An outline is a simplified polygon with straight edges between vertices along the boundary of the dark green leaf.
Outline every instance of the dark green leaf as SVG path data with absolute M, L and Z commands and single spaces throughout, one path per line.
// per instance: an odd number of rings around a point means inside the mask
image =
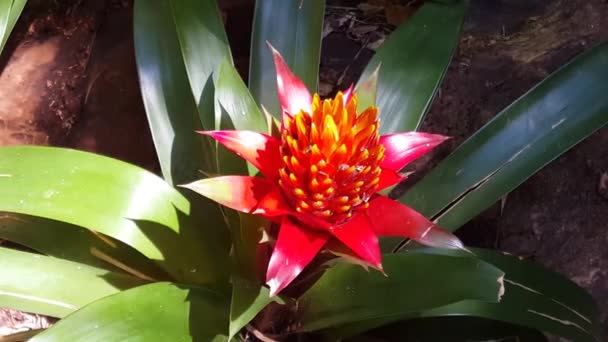
M 107 271 L 107 270 L 36 254 L 0 247 L 0 268 L 2 272 L 0 279 L 0 307 L 5 307 L 57 317 L 62 317 L 95 300 L 116 293 L 122 290 L 145 284 L 143 280 L 121 273 Z
M 26 0 L 5 0 L 0 2 L 0 53 L 2 52 L 5 45 L 26 3 Z
M 0 214 L 0 239 L 11 241 L 30 248 L 46 255 L 113 271 L 123 271 L 144 279 L 168 279 L 168 275 L 158 267 L 155 262 L 147 258 L 129 246 L 113 238 L 80 227 L 57 221 L 31 216 L 11 214 Z
M 360 79 L 365 81 L 379 65 L 378 96 L 376 104 L 380 111 L 382 120 L 381 133 L 391 133 L 416 130 L 421 123 L 444 75 L 458 42 L 462 24 L 466 9 L 466 1 L 457 0 L 448 2 L 429 1 L 424 3 L 414 16 L 392 33 L 385 43 L 381 46 L 364 71 Z
M 278 100 L 276 86 L 276 76 L 272 56 L 266 42 L 271 43 L 283 56 L 287 64 L 304 83 L 310 91 L 316 91 L 318 82 L 321 40 L 325 4 L 325 0 L 295 0 L 291 1 L 279 0 L 257 0 L 254 15 L 249 78 L 249 87 L 255 100 L 276 117 L 280 117 L 281 112 Z
M 491 250 L 473 249 L 474 253 L 483 260 L 501 268 L 505 273 L 505 294 L 500 303 L 496 304 L 466 301 L 425 313 L 424 316 L 438 316 L 458 314 L 488 318 L 534 328 L 577 341 L 599 341 L 601 326 L 598 309 L 592 297 L 584 290 L 568 279 L 556 273 L 550 271 L 532 262 L 520 260 L 519 258 Z M 428 249 L 427 253 L 453 254 L 457 252 Z
M 467 299 L 476 299 L 495 303 L 499 298 L 502 287 L 502 272 L 493 266 L 475 258 L 416 254 L 402 254 L 384 255 L 383 262 L 388 278 L 375 271 L 368 273 L 358 265 L 342 264 L 330 268 L 311 289 L 302 296 L 299 303 L 301 331 L 312 331 L 350 323 L 364 322 L 368 320 L 382 319 L 385 324 L 403 319 L 412 313 L 437 307 Z
M 228 325 L 227 299 L 205 288 L 187 287 L 169 283 L 156 283 L 135 288 L 94 302 L 60 321 L 56 325 L 34 337 L 31 342 L 58 341 L 88 342 L 96 341 L 225 341 Z
M 254 282 L 236 278 L 234 278 L 230 311 L 230 317 L 229 338 L 234 337 L 244 327 L 263 309 L 269 304 L 277 299 L 277 297 L 270 297 L 269 289 Z
M 488 318 L 536 328 L 578 342 L 592 341 L 600 342 L 599 335 L 587 325 L 583 326 L 577 325 L 574 321 L 562 318 L 576 318 L 565 309 L 561 307 L 556 303 L 551 303 L 550 299 L 507 283 L 505 287 L 506 292 L 501 304 L 472 301 L 464 301 L 426 312 L 419 316 L 424 317 L 435 317 L 440 316 L 463 315 Z M 557 316 L 546 315 L 545 312 L 555 312 Z
M 202 127 L 195 100 L 191 91 L 181 50 L 169 0 L 137 0 L 134 9 L 134 34 L 136 59 L 142 95 L 162 172 L 167 182 L 173 185 L 187 183 L 201 177 L 201 171 L 212 172 L 216 169 L 212 147 L 196 134 Z M 187 57 L 191 64 L 197 63 L 193 56 Z M 185 40 L 191 42 L 188 34 Z M 182 30 L 182 37 L 187 35 Z
M 216 128 L 226 130 L 249 130 L 259 132 L 268 133 L 268 124 L 265 116 L 256 104 L 249 91 L 234 67 L 227 59 L 221 64 L 215 88 L 216 102 Z M 235 154 L 222 147 L 218 148 L 218 165 L 222 174 L 239 174 L 247 172 L 254 175 L 257 171 L 251 164 L 247 163 Z
M 215 0 L 170 0 L 176 32 L 179 39 L 179 44 L 193 94 L 198 103 L 205 86 L 224 59 L 231 59 L 230 49 L 220 14 Z M 164 15 L 170 16 L 171 12 Z
M 414 313 L 401 319 L 427 317 L 460 316 L 470 316 L 495 320 L 536 329 L 577 341 L 599 341 L 601 325 L 597 308 L 592 299 L 585 291 L 566 278 L 543 268 L 531 262 L 523 261 L 516 257 L 507 255 L 492 250 L 472 249 L 473 253 L 482 260 L 501 268 L 505 273 L 504 279 L 505 293 L 498 304 L 473 300 L 467 300 L 447 305 L 443 307 Z M 364 322 L 334 328 L 329 333 L 334 337 L 351 336 L 386 324 L 390 321 L 382 317 Z M 466 256 L 471 254 L 455 251 L 432 249 L 417 249 L 404 252 L 407 254 L 460 255 Z
M 224 249 L 225 244 L 214 235 L 213 217 L 207 218 L 206 225 L 201 226 L 199 221 L 193 221 L 191 204 L 187 199 L 157 176 L 137 167 L 117 160 L 88 153 L 58 148 L 22 146 L 21 147 L 0 147 L 0 210 L 52 219 L 87 228 L 112 237 L 134 248 L 147 257 L 156 261 L 177 280 L 198 283 L 207 283 L 227 278 L 227 253 Z
M 218 103 L 226 112 L 229 116 L 234 129 L 239 130 L 249 130 L 267 133 L 268 125 L 265 116 L 259 108 L 240 76 L 232 64 L 226 59 L 221 65 L 216 85 L 216 98 Z
M 544 166 L 608 122 L 608 102 L 606 83 L 608 76 L 608 44 L 603 44 L 587 52 L 553 74 L 507 108 L 471 137 L 408 192 L 402 200 L 428 217 L 438 219 L 440 226 L 450 230 L 455 230 L 516 187 Z

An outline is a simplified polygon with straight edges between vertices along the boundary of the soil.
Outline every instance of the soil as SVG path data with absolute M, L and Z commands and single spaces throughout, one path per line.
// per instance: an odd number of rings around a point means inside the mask
M 23 144 L 48 144 L 82 149 L 119 158 L 157 172 L 158 167 L 139 91 L 133 54 L 131 2 L 108 0 L 71 1 L 52 1 L 30 0 L 0 59 L 0 145 Z M 608 16 L 608 1 L 599 0 L 472 0 L 458 49 L 422 129 L 454 137 L 439 154 L 439 159 L 481 127 L 497 113 L 539 81 L 585 49 L 608 39 L 608 26 L 600 24 L 602 19 Z M 468 244 L 496 248 L 531 258 L 548 267 L 567 276 L 588 290 L 600 304 L 606 333 L 608 328 L 608 250 L 604 247 L 608 240 L 608 128 L 604 127 L 507 195 L 503 208 L 497 204 L 462 228 L 459 233 Z M 320 93 L 329 95 L 355 81 L 385 36 L 410 14 L 408 1 L 371 0 L 364 3 L 382 7 L 380 11 L 357 7 L 362 1 L 328 0 L 320 73 Z M 248 41 L 241 32 L 250 30 L 252 0 L 219 1 L 224 11 L 229 36 L 239 71 L 246 77 Z M 30 322 L 29 328 L 40 326 L 34 318 L 0 310 L 0 336 L 6 327 L 17 329 L 16 321 Z

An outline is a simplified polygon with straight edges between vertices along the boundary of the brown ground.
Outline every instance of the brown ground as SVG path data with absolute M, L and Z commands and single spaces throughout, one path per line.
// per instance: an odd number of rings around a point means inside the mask
M 50 144 L 79 148 L 120 158 L 153 170 L 158 169 L 139 94 L 133 55 L 129 1 L 105 0 L 73 1 L 52 1 L 30 0 L 0 60 L 0 144 Z M 597 0 L 473 0 L 459 47 L 445 80 L 427 118 L 424 129 L 452 136 L 452 148 L 460 143 L 507 105 L 548 74 L 585 49 L 608 38 L 608 25 L 601 26 L 601 19 L 608 16 L 608 1 Z M 509 195 L 502 213 L 494 207 L 464 227 L 460 232 L 470 243 L 497 248 L 534 258 L 539 262 L 566 275 L 591 292 L 602 308 L 604 322 L 608 323 L 608 249 L 602 247 L 608 242 L 608 149 L 608 128 L 603 128 L 529 180 Z M 392 5 L 388 20 L 384 12 L 367 12 L 365 16 L 357 7 L 358 1 L 328 0 L 327 22 L 321 65 L 321 92 L 329 94 L 356 80 L 366 62 L 373 54 L 373 48 L 392 27 L 386 22 L 396 23 L 408 17 L 407 9 L 396 7 L 409 1 L 371 0 L 365 3 Z M 252 13 L 247 0 L 224 1 L 229 34 L 238 66 L 246 67 L 248 42 L 236 33 L 247 28 Z M 0 328 L 12 325 L 8 317 L 19 317 L 0 310 Z M 601 190 L 602 178 L 607 185 Z

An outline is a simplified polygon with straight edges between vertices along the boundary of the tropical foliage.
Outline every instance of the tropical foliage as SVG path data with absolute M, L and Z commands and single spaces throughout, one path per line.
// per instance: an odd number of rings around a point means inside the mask
M 241 80 L 233 64 L 221 18 L 214 0 L 136 0 L 134 11 L 136 57 L 142 94 L 162 171 L 162 178 L 127 163 L 88 153 L 59 148 L 18 146 L 0 148 L 0 238 L 24 245 L 37 253 L 0 247 L 0 306 L 63 318 L 57 324 L 34 337 L 32 341 L 113 341 L 118 340 L 199 341 L 243 339 L 246 334 L 283 339 L 292 334 L 316 334 L 328 339 L 394 340 L 396 335 L 418 340 L 435 340 L 449 335 L 453 340 L 546 339 L 539 330 L 579 341 L 600 341 L 600 324 L 597 306 L 586 292 L 567 279 L 530 262 L 492 250 L 468 248 L 450 233 L 477 215 L 542 167 L 608 122 L 608 100 L 601 86 L 608 75 L 608 45 L 597 46 L 563 67 L 496 116 L 397 201 L 376 192 L 401 181 L 400 168 L 445 140 L 439 135 L 417 132 L 455 50 L 467 2 L 427 2 L 381 46 L 356 86 L 327 101 L 309 93 L 316 92 L 324 1 L 257 0 L 253 28 L 249 87 Z M 403 242 L 405 237 L 432 247 Z

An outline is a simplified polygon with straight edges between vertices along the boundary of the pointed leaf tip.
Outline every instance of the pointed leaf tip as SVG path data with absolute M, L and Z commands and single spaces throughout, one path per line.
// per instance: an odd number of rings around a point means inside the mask
M 282 164 L 280 153 L 280 142 L 275 138 L 265 134 L 252 131 L 242 130 L 227 130 L 223 131 L 198 131 L 197 133 L 211 137 L 228 149 L 234 152 L 250 163 L 269 179 L 274 179 L 278 178 L 278 171 Z
M 293 73 L 288 66 L 279 52 L 268 42 L 267 43 L 272 52 L 275 65 L 277 80 L 277 90 L 280 103 L 283 111 L 293 115 L 301 110 L 311 113 L 312 96 L 302 81 L 296 76 Z
M 352 83 L 343 93 L 343 105 L 346 106 L 350 101 L 354 93 L 353 92 L 354 86 Z
M 313 259 L 329 239 L 329 235 L 323 232 L 310 230 L 299 226 L 289 218 L 285 217 L 281 225 L 276 245 L 272 253 L 268 267 L 266 278 L 266 283 L 270 288 L 270 296 L 276 295 L 293 281 Z
M 424 155 L 449 138 L 445 136 L 436 134 L 417 132 L 403 132 L 380 136 L 380 142 L 385 148 L 385 157 L 381 165 L 384 168 L 393 170 L 398 172 L 409 163 Z
M 180 186 L 196 192 L 222 205 L 241 212 L 257 214 L 261 214 L 268 217 L 283 215 L 288 209 L 287 205 L 280 194 L 280 191 L 272 181 L 263 178 L 246 176 L 221 176 L 217 177 L 204 179 Z
M 356 214 L 352 218 L 344 224 L 339 226 L 333 226 L 330 230 L 331 234 L 346 246 L 354 252 L 356 256 L 369 265 L 379 270 L 382 270 L 382 259 L 377 237 L 369 219 L 366 215 Z
M 444 230 L 411 208 L 389 198 L 381 195 L 377 195 L 369 202 L 370 206 L 366 212 L 377 235 L 382 236 L 397 236 L 412 239 L 422 244 L 433 247 L 452 249 L 465 249 L 464 245 L 456 236 L 449 232 Z

